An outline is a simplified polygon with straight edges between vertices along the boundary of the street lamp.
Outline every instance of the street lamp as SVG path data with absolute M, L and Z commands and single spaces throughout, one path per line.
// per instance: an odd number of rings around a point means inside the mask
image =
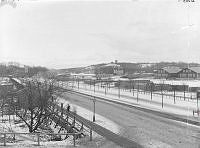
M 139 100 L 138 101 L 139 98 L 139 81 L 138 79 L 137 86 L 137 103 Z
M 95 79 L 94 81 L 94 94 L 95 92 Z
M 79 77 L 78 79 L 78 91 L 79 89 Z
M 132 83 L 133 95 L 134 97 L 134 81 L 132 81 Z
M 163 89 L 164 79 L 162 84 L 161 82 L 161 89 L 162 101 L 162 109 L 164 104 L 163 95 Z
M 150 85 L 151 96 L 151 100 L 152 100 L 152 96 L 154 84 L 151 82 Z
M 176 87 L 177 86 L 173 85 L 174 95 L 174 105 L 175 103 L 175 99 L 176 95 L 175 90 L 176 92 Z
M 118 86 L 118 96 L 120 99 L 120 81 L 119 79 Z
M 95 104 L 96 100 L 94 95 L 93 103 L 94 107 L 93 105 L 93 122 L 95 122 Z

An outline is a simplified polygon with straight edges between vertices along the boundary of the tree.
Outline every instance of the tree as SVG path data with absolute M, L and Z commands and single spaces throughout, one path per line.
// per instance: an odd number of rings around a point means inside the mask
M 42 83 L 38 81 L 28 81 L 26 84 L 25 88 L 21 92 L 18 98 L 18 103 L 17 107 L 20 108 L 17 110 L 15 105 L 13 105 L 15 108 L 16 115 L 26 124 L 29 129 L 30 134 L 31 133 L 34 132 L 41 126 L 43 122 L 43 121 L 51 114 L 47 112 L 47 110 L 52 99 L 53 89 L 53 84 L 46 81 L 47 82 Z

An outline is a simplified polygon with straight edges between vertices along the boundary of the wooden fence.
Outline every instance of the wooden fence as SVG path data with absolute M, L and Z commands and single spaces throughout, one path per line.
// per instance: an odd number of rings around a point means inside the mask
M 75 136 L 83 133 L 79 132 L 81 133 L 23 133 L 9 132 L 2 132 L 4 133 L 0 132 L 0 135 L 4 135 L 3 138 L 3 145 L 6 146 L 6 139 L 7 135 L 36 135 L 37 137 L 37 145 L 40 146 L 40 135 L 61 135 L 59 136 L 64 135 L 68 136 L 66 135 L 72 135 L 73 137 L 73 142 L 74 148 L 76 146 L 75 143 L 76 138 L 75 137 Z

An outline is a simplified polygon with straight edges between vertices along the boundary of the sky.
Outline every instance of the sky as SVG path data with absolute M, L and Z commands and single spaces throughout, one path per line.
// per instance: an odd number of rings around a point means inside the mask
M 100 63 L 105 63 L 117 60 L 121 62 L 150 62 L 171 61 L 196 62 L 200 63 L 200 2 L 197 0 L 193 3 L 184 3 L 180 0 L 123 0 L 125 1 L 106 0 L 102 1 L 98 0 L 89 1 L 83 0 L 68 1 L 64 0 L 20 0 L 15 7 L 8 5 L 0 6 L 0 62 L 14 61 L 27 65 L 38 65 L 45 66 L 49 68 L 64 68 L 84 66 Z

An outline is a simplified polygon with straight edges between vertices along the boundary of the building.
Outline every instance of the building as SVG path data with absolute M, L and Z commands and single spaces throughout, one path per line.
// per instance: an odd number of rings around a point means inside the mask
M 71 76 L 70 73 L 61 73 L 59 74 L 58 74 L 54 77 L 58 80 L 63 81 L 65 80 L 65 81 L 70 79 Z
M 179 76 L 179 72 L 182 70 L 178 67 L 172 66 L 168 67 L 166 67 L 159 69 L 155 71 L 155 78 L 162 78 L 169 79 L 178 78 Z
M 111 63 L 104 65 L 97 68 L 96 71 L 97 78 L 100 79 L 104 77 L 108 77 L 107 78 L 114 76 L 120 76 L 124 74 L 124 72 L 123 68 L 119 65 L 115 63 Z
M 93 66 L 88 66 L 81 70 L 82 73 L 89 74 L 94 74 L 95 72 L 95 67 Z
M 12 84 L 9 80 L 9 78 L 5 77 L 4 78 L 0 77 L 0 94 L 5 93 L 9 91 L 12 91 L 14 88 L 13 82 Z
M 178 73 L 178 77 L 182 79 L 196 79 L 200 78 L 200 67 L 191 67 L 189 68 L 184 68 L 179 72 Z

